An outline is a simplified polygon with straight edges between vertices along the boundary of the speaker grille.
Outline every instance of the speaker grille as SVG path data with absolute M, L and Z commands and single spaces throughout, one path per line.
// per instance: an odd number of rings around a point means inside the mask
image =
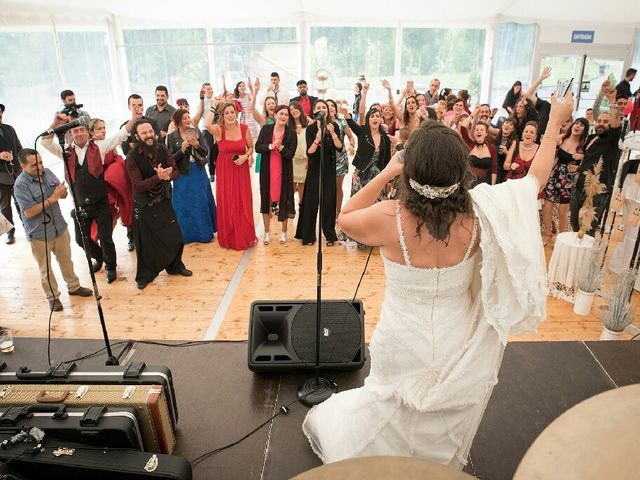
M 362 333 L 362 323 L 358 312 L 350 302 L 342 301 L 323 301 L 321 309 L 320 336 L 320 365 L 349 362 L 353 360 L 361 345 Z M 317 305 L 314 301 L 302 304 L 294 316 L 291 327 L 291 342 L 295 352 L 304 363 L 310 365 L 315 364 L 316 354 L 316 329 Z

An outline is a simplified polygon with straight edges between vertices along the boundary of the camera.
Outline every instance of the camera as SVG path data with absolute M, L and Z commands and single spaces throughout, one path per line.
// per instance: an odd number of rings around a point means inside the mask
M 67 115 L 73 118 L 78 118 L 80 115 L 80 109 L 85 105 L 81 104 L 73 104 L 71 105 L 65 105 L 63 109 L 59 113 Z

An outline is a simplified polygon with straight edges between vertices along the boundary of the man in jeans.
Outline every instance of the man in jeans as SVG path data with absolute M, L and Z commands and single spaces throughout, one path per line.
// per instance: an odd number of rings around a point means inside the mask
M 81 286 L 78 278 L 73 269 L 70 245 L 70 237 L 66 223 L 62 216 L 58 200 L 67 197 L 67 189 L 50 170 L 43 168 L 40 156 L 34 149 L 24 149 L 19 152 L 19 160 L 23 170 L 16 180 L 14 187 L 14 194 L 19 206 L 27 238 L 30 243 L 33 255 L 39 266 L 42 287 L 48 299 L 50 308 L 54 311 L 62 311 L 63 307 L 59 299 L 60 292 L 50 264 L 51 251 L 54 253 L 67 286 L 69 295 L 87 297 L 93 294 L 92 290 Z

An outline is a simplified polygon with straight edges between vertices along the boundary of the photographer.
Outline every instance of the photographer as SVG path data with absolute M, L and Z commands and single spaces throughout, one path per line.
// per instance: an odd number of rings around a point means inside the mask
M 76 98 L 74 92 L 71 90 L 63 90 L 60 95 L 63 104 L 62 108 L 59 113 L 66 116 L 67 122 L 71 122 L 81 116 L 85 116 L 90 118 L 89 112 L 82 110 L 83 104 L 76 104 Z
M 77 104 L 74 92 L 67 89 L 60 92 L 60 97 L 63 103 L 61 109 L 56 112 L 56 118 L 59 118 L 60 124 L 67 123 L 75 120 L 80 117 L 86 117 L 87 121 L 90 119 L 89 113 L 84 110 L 82 110 L 83 104 Z M 71 132 L 68 130 L 65 134 L 65 144 L 71 144 L 72 142 Z

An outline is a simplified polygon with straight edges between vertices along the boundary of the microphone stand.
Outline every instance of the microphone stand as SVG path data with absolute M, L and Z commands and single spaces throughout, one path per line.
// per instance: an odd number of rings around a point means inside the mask
M 106 365 L 111 366 L 119 365 L 118 359 L 113 355 L 101 304 L 101 297 L 93 270 L 91 258 L 88 246 L 87 234 L 84 229 L 81 217 L 86 217 L 86 214 L 81 207 L 76 195 L 75 186 L 75 182 L 72 177 L 69 165 L 69 153 L 65 148 L 65 132 L 58 132 L 57 136 L 62 152 L 64 165 L 69 184 L 70 189 L 76 212 L 76 224 L 80 231 L 80 235 L 88 266 L 99 316 L 107 354 Z
M 320 362 L 320 338 L 321 316 L 322 262 L 322 221 L 323 199 L 324 156 L 325 152 L 324 148 L 325 136 L 326 122 L 325 117 L 320 119 L 321 140 L 320 145 L 319 198 L 319 207 L 317 263 L 316 310 L 316 350 L 314 371 L 316 377 L 306 380 L 303 385 L 298 386 L 297 395 L 298 401 L 304 405 L 310 407 L 321 403 L 329 398 L 337 389 L 337 385 L 332 380 L 319 376 Z

